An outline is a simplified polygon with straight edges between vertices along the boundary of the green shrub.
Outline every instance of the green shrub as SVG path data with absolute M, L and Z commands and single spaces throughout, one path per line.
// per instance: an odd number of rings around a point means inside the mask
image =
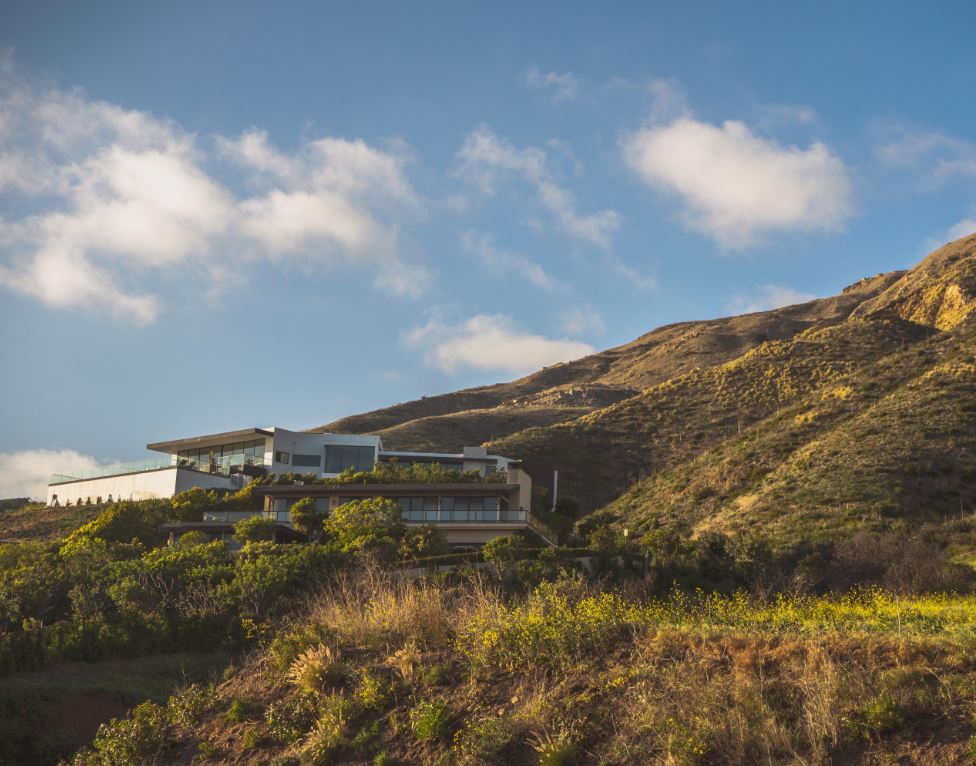
M 233 529 L 233 539 L 243 545 L 247 543 L 257 542 L 272 541 L 274 537 L 276 526 L 276 522 L 272 519 L 260 515 L 256 515 L 235 523 Z
M 402 519 L 402 510 L 396 502 L 387 498 L 367 498 L 348 502 L 334 509 L 324 523 L 325 532 L 333 538 L 340 549 L 350 553 L 366 553 L 385 559 L 391 559 L 407 529 Z
M 253 750 L 262 746 L 264 742 L 264 738 L 256 725 L 249 725 L 242 734 L 240 740 L 242 749 L 245 751 Z
M 255 706 L 251 703 L 242 699 L 235 697 L 224 715 L 224 719 L 229 723 L 240 723 L 253 717 L 256 712 Z
M 354 694 L 354 701 L 363 710 L 379 711 L 385 707 L 393 691 L 392 686 L 389 682 L 365 670 L 360 673 L 358 684 Z
M 514 739 L 515 731 L 512 719 L 490 715 L 484 715 L 465 721 L 464 726 L 455 733 L 453 751 L 458 764 L 475 766 L 494 761 L 501 752 Z
M 211 759 L 216 757 L 220 751 L 217 745 L 208 741 L 203 741 L 198 743 L 197 748 L 198 754 L 205 759 Z
M 842 717 L 841 724 L 855 737 L 868 739 L 879 734 L 899 729 L 905 724 L 905 717 L 904 712 L 893 697 L 884 693 L 871 699 L 858 710 L 850 715 Z
M 273 738 L 282 743 L 289 743 L 297 741 L 309 731 L 316 719 L 318 708 L 316 694 L 299 694 L 284 699 L 269 705 L 265 713 L 265 721 Z
M 161 706 L 147 701 L 133 708 L 125 719 L 114 719 L 100 726 L 92 744 L 92 752 L 80 754 L 76 759 L 77 764 L 113 766 L 140 766 L 156 758 L 170 743 L 165 711 Z
M 180 726 L 190 726 L 200 721 L 204 713 L 211 705 L 213 690 L 198 684 L 192 684 L 176 691 L 169 699 L 167 703 L 167 719 L 172 724 Z
M 419 702 L 410 712 L 410 725 L 414 735 L 420 742 L 427 742 L 440 739 L 446 734 L 450 720 L 450 712 L 446 703 L 440 700 L 433 700 Z

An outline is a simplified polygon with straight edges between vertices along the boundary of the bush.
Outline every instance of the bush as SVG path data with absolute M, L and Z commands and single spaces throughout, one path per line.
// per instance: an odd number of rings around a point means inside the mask
M 125 719 L 113 719 L 108 723 L 100 726 L 92 744 L 92 751 L 80 753 L 74 763 L 86 766 L 139 766 L 155 759 L 170 743 L 164 708 L 147 701 L 133 708 Z
M 422 742 L 429 742 L 443 738 L 447 731 L 450 720 L 450 713 L 447 704 L 440 700 L 419 702 L 410 712 L 410 726 L 415 737 Z
M 235 697 L 224 715 L 224 719 L 229 723 L 240 723 L 253 718 L 256 712 L 256 708 L 253 704 L 239 698 Z
M 387 498 L 370 498 L 346 503 L 333 510 L 324 523 L 324 529 L 335 541 L 341 550 L 354 553 L 368 553 L 384 559 L 391 559 L 406 531 L 405 525 L 402 519 L 402 510 L 397 503 Z
M 293 526 L 311 539 L 319 538 L 326 514 L 316 509 L 313 498 L 303 498 L 294 504 L 290 510 L 290 521 Z
M 265 721 L 273 738 L 283 743 L 289 743 L 297 741 L 309 731 L 316 719 L 318 708 L 316 694 L 300 694 L 268 705 L 265 715 Z
M 238 521 L 233 528 L 233 538 L 242 545 L 253 542 L 273 541 L 275 533 L 276 522 L 272 519 L 259 515 Z

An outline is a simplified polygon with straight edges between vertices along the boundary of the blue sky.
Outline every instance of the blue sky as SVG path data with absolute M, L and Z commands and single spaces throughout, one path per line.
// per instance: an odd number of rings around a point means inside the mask
M 937 244 L 976 229 L 976 139 L 973 135 L 976 7 L 969 3 L 425 3 L 31 3 L 0 5 L 0 319 L 3 323 L 0 454 L 8 478 L 0 496 L 34 485 L 51 466 L 140 457 L 147 441 L 252 425 L 305 427 L 411 398 L 512 378 L 546 364 L 623 343 L 661 324 L 771 307 L 832 293 L 865 275 L 910 266 Z

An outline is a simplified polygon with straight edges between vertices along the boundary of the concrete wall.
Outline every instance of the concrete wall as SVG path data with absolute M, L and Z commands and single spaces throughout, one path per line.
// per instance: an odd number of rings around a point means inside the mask
M 174 467 L 135 473 L 95 478 L 48 486 L 47 503 L 53 505 L 55 494 L 61 507 L 70 502 L 74 507 L 80 498 L 83 504 L 89 498 L 94 503 L 99 496 L 106 502 L 110 494 L 113 500 L 126 499 L 139 500 L 157 498 L 167 498 L 193 487 L 231 489 L 237 487 L 230 477 Z

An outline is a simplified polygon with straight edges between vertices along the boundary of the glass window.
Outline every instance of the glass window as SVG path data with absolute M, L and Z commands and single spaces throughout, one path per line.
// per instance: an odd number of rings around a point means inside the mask
M 375 451 L 373 447 L 364 447 L 352 445 L 330 445 L 325 448 L 326 457 L 325 462 L 325 473 L 339 473 L 346 469 L 351 469 L 359 471 L 367 471 L 372 469 L 374 465 Z
M 475 511 L 479 511 L 483 510 L 484 504 L 484 498 L 469 498 L 469 505 L 468 503 L 469 510 Z
M 485 497 L 484 500 L 484 509 L 494 511 L 498 509 L 498 497 Z
M 277 451 L 275 454 L 275 461 L 281 463 L 288 464 L 290 460 L 289 453 L 281 451 Z
M 450 511 L 454 510 L 455 506 L 455 497 L 441 497 L 441 508 L 444 510 Z
M 410 498 L 403 497 L 399 497 L 395 500 L 400 506 L 402 510 L 406 511 L 410 511 Z
M 430 511 L 431 510 L 438 510 L 438 497 L 423 497 L 424 503 L 424 510 Z
M 365 471 L 373 469 L 375 462 L 375 448 L 367 446 L 369 447 L 359 447 L 359 463 L 360 469 Z
M 424 498 L 420 497 L 411 498 L 411 510 L 418 511 L 422 511 L 424 508 Z
M 292 465 L 296 466 L 311 467 L 315 467 L 317 468 L 321 466 L 321 457 L 317 455 L 301 454 L 296 453 L 292 457 Z

